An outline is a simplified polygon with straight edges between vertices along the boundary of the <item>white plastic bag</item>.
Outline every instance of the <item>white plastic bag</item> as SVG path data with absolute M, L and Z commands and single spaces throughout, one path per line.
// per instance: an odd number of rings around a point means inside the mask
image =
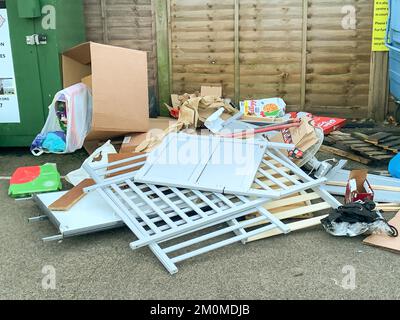
M 91 128 L 92 116 L 92 96 L 89 89 L 86 85 L 79 83 L 58 92 L 55 96 L 52 103 L 49 107 L 49 114 L 46 122 L 41 132 L 34 141 L 31 148 L 31 152 L 36 156 L 39 156 L 44 153 L 51 153 L 47 150 L 42 148 L 39 137 L 44 138 L 51 132 L 58 132 L 63 131 L 60 125 L 56 112 L 56 103 L 60 101 L 64 102 L 66 106 L 67 120 L 67 126 L 65 142 L 66 146 L 64 152 L 51 152 L 60 154 L 71 153 L 81 148 L 82 148 L 85 139 Z

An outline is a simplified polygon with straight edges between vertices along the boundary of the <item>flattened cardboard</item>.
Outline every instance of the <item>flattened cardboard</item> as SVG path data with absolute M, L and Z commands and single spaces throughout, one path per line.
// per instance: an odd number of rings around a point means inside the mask
M 368 237 L 363 241 L 365 244 L 396 252 L 396 253 L 400 253 L 400 237 L 391 237 L 387 235 L 379 234 L 373 234 Z M 391 220 L 390 219 L 389 224 L 397 228 L 397 230 L 400 230 L 400 212 L 398 212 L 396 216 Z
M 80 82 L 91 74 L 92 80 L 93 108 L 92 129 L 87 138 L 89 140 L 104 138 L 109 138 L 131 132 L 146 132 L 149 128 L 148 78 L 147 65 L 147 53 L 142 51 L 134 50 L 88 42 L 77 46 L 65 52 L 62 57 L 63 67 L 63 76 L 64 88 Z
M 181 104 L 181 101 L 179 99 L 179 95 L 175 94 L 172 94 L 171 97 L 171 103 L 173 108 L 179 108 Z
M 202 86 L 201 89 L 201 97 L 210 96 L 221 98 L 222 96 L 222 87 L 220 86 Z
M 309 123 L 308 119 L 302 117 L 301 125 L 298 127 L 293 127 L 284 131 L 286 132 L 288 131 L 292 140 L 292 143 L 296 145 L 296 149 L 297 148 L 304 152 L 308 150 L 311 147 L 318 142 L 318 139 L 315 132 L 315 128 Z M 285 142 L 282 131 L 279 131 L 278 133 L 270 138 L 270 142 L 286 143 Z
M 126 135 L 119 152 L 122 153 L 130 153 L 135 152 L 136 148 L 144 141 L 149 138 L 148 133 L 164 135 L 164 131 L 171 125 L 177 122 L 177 120 L 172 118 L 164 117 L 160 117 L 155 119 L 150 119 L 150 130 L 146 133 L 135 133 Z M 158 131 L 160 132 L 156 132 L 156 128 Z

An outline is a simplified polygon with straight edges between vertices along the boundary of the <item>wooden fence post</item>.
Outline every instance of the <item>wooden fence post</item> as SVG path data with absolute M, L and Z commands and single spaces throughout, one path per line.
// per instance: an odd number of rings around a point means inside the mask
M 158 85 L 158 91 L 160 107 L 160 116 L 168 116 L 169 114 L 168 110 L 164 104 L 169 102 L 170 97 L 171 93 L 170 72 L 169 41 L 168 20 L 169 20 L 168 14 L 169 12 L 168 7 L 169 1 L 161 0 L 155 0 L 156 33 L 157 43 L 157 53 Z
M 371 70 L 370 77 L 369 94 L 368 113 L 368 117 L 373 119 L 379 122 L 383 122 L 385 120 L 388 110 L 389 93 L 388 76 L 388 52 L 372 52 L 371 59 Z
M 107 7 L 106 0 L 102 0 L 100 1 L 101 13 L 102 24 L 103 34 L 103 42 L 104 44 L 108 44 L 109 43 L 108 30 L 108 22 L 107 11 Z
M 234 97 L 235 103 L 238 107 L 239 106 L 240 98 L 240 31 L 239 27 L 240 13 L 240 5 L 239 0 L 235 0 L 235 5 L 234 12 L 235 10 L 234 19 L 234 39 L 235 57 L 234 76 L 235 80 L 234 89 Z
M 307 42 L 308 20 L 308 0 L 303 0 L 302 25 L 302 47 L 301 76 L 301 80 L 300 107 L 300 111 L 305 111 L 306 97 L 306 88 L 307 80 L 306 82 L 307 70 Z

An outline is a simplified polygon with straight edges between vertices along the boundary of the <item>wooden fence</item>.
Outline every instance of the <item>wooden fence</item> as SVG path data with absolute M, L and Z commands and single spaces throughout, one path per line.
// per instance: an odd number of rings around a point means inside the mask
M 156 45 L 155 26 L 155 21 L 154 17 L 155 13 L 152 0 L 84 0 L 86 25 L 87 40 L 134 49 L 148 51 L 149 84 L 150 100 L 150 107 L 152 115 L 156 115 L 158 110 L 157 75 Z
M 371 53 L 373 1 L 368 0 L 85 0 L 87 12 L 87 28 L 89 39 L 149 51 L 151 88 L 158 84 L 158 94 L 161 104 L 168 101 L 170 93 L 194 92 L 203 84 L 217 84 L 223 86 L 224 95 L 238 101 L 246 98 L 281 97 L 289 104 L 289 110 L 303 110 L 315 113 L 353 118 L 364 118 L 368 116 L 382 119 L 387 108 L 387 92 L 386 85 L 387 53 Z

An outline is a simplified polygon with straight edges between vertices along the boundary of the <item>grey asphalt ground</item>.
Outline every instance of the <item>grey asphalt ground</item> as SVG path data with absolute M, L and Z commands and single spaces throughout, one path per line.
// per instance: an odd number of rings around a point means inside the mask
M 59 242 L 43 243 L 40 238 L 55 234 L 56 230 L 48 221 L 29 224 L 27 218 L 42 214 L 32 201 L 15 201 L 7 196 L 8 181 L 0 180 L 0 299 L 396 299 L 400 298 L 400 255 L 361 244 L 363 237 L 351 238 L 336 238 L 329 235 L 320 227 L 294 232 L 289 235 L 276 237 L 244 245 L 238 243 L 183 262 L 178 265 L 179 272 L 171 277 L 148 248 L 132 251 L 128 245 L 135 238 L 128 229 L 124 228 L 64 240 Z M 47 155 L 37 158 L 30 155 L 27 149 L 0 149 L 0 176 L 10 176 L 17 167 L 55 162 L 63 175 L 80 166 L 86 155 L 83 151 L 70 155 L 57 156 Z M 56 290 L 42 288 L 43 266 L 54 266 L 56 273 Z M 355 289 L 344 286 L 349 276 L 347 266 L 355 270 Z

